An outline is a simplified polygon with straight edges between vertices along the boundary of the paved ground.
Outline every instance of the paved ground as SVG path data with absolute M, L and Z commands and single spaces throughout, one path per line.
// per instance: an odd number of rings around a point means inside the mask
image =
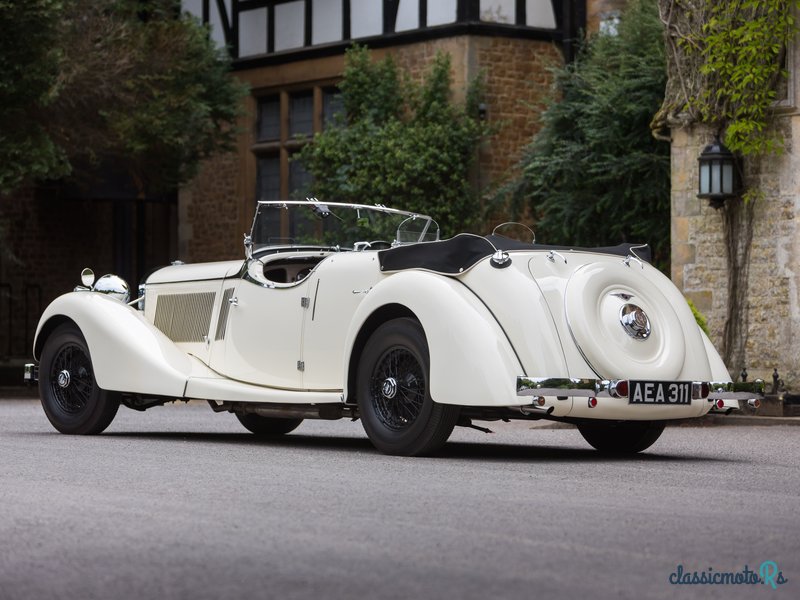
M 645 454 L 629 459 L 606 459 L 591 451 L 574 429 L 532 429 L 525 423 L 497 426 L 493 435 L 460 429 L 440 457 L 417 459 L 386 457 L 373 451 L 357 422 L 305 422 L 298 431 L 276 442 L 259 442 L 243 431 L 232 415 L 216 415 L 202 404 L 168 406 L 141 413 L 122 409 L 106 435 L 86 438 L 55 434 L 35 401 L 0 401 L 0 599 L 219 598 L 638 598 L 709 597 L 714 598 L 797 597 L 800 584 L 800 430 L 792 427 L 673 427 Z M 765 561 L 775 561 L 789 582 L 774 591 L 767 585 L 672 586 L 668 579 L 679 565 L 690 571 L 757 569 Z

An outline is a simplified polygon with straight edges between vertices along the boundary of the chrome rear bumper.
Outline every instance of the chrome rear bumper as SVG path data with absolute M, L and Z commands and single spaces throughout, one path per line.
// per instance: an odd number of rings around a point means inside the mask
M 552 378 L 519 376 L 516 381 L 517 396 L 546 396 L 555 396 L 560 399 L 566 399 L 573 396 L 590 398 L 605 397 L 623 398 L 628 396 L 618 393 L 619 383 L 627 380 L 609 380 L 570 378 Z M 739 400 L 762 399 L 764 395 L 765 385 L 763 380 L 758 379 L 751 382 L 692 382 L 692 399 L 706 399 L 710 402 L 717 400 Z

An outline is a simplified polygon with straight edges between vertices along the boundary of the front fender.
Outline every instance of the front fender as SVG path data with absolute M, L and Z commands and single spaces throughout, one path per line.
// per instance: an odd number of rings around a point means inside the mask
M 45 310 L 39 322 L 34 343 L 34 354 L 38 361 L 46 338 L 59 321 L 71 320 L 79 327 L 88 345 L 97 383 L 102 389 L 163 396 L 183 397 L 187 379 L 192 370 L 192 360 L 159 330 L 146 320 L 140 312 L 104 294 L 89 292 L 73 292 L 58 297 Z
M 347 335 L 345 345 L 345 373 L 351 372 L 350 368 L 358 358 L 357 340 L 369 318 L 383 307 L 400 305 L 414 314 L 421 324 L 428 342 L 430 357 L 430 388 L 432 398 L 439 403 L 478 406 L 516 404 L 516 377 L 524 371 L 506 335 L 488 309 L 463 285 L 454 279 L 423 271 L 409 271 L 391 275 L 374 286 L 356 310 Z M 344 397 L 348 398 L 348 380 L 346 376 Z

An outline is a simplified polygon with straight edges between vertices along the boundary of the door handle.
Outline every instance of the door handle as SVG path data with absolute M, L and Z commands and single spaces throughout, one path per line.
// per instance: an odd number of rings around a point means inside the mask
M 228 299 L 229 304 L 233 306 L 238 306 L 238 298 L 236 297 L 232 297 Z

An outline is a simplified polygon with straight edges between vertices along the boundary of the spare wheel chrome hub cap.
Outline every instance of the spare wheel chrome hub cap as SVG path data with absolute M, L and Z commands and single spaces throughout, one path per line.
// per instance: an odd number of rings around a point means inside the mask
M 382 387 L 382 393 L 385 398 L 390 399 L 394 398 L 397 392 L 397 383 L 396 378 L 390 377 L 383 382 Z
M 636 339 L 647 339 L 651 332 L 651 327 L 649 319 L 643 309 L 636 305 L 628 303 L 622 306 L 620 310 L 620 322 L 627 334 Z
M 69 371 L 65 369 L 59 372 L 57 376 L 57 381 L 58 385 L 62 388 L 67 388 L 70 384 L 71 380 L 71 376 Z

